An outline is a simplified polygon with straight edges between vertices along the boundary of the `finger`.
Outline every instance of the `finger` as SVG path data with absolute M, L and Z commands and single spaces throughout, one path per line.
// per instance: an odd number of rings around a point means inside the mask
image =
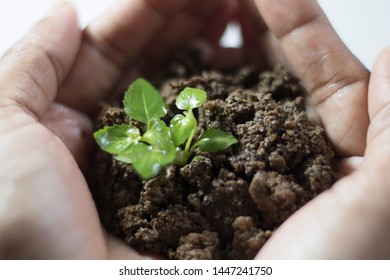
M 345 46 L 335 32 L 318 4 L 312 0 L 299 0 L 295 1 L 283 0 L 255 0 L 260 12 L 269 28 L 278 40 L 290 64 L 309 92 L 318 112 L 323 125 L 331 141 L 339 152 L 344 155 L 362 155 L 365 147 L 365 137 L 368 125 L 367 102 L 367 92 L 369 73 L 364 67 Z
M 42 20 L 36 24 L 26 36 L 10 50 L 5 54 L 0 63 L 0 90 L 1 106 L 17 106 L 39 119 L 45 114 L 56 95 L 58 87 L 61 85 L 68 74 L 73 63 L 79 48 L 81 33 L 78 28 L 76 16 L 74 9 L 66 2 L 61 2 Z
M 71 75 L 61 90 L 58 101 L 89 113 L 94 112 L 99 101 L 109 95 L 113 89 L 129 71 L 129 67 L 136 65 L 143 55 L 151 56 L 154 60 L 171 54 L 173 49 L 183 45 L 191 37 L 202 29 L 202 21 L 210 14 L 209 10 L 221 0 L 206 1 L 191 0 L 171 0 L 167 1 L 147 0 L 122 0 L 102 17 L 88 26 L 84 33 L 84 41 L 77 61 Z

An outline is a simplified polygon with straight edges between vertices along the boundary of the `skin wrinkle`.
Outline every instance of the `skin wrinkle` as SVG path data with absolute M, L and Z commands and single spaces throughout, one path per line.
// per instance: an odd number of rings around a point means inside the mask
M 373 73 L 370 80 L 369 93 L 369 100 L 368 104 L 369 108 L 369 115 L 371 122 L 368 132 L 368 137 L 367 135 L 368 142 L 375 142 L 379 138 L 381 133 L 385 130 L 387 125 L 390 124 L 389 120 L 390 112 L 390 98 L 388 93 L 390 89 L 390 73 L 387 69 L 388 65 L 388 57 L 390 57 L 390 47 L 386 47 L 380 54 L 376 60 L 373 69 Z M 385 83 L 377 82 L 383 79 Z M 386 137 L 383 138 L 387 139 Z
M 313 105 L 318 106 L 327 102 L 328 100 L 341 95 L 345 92 L 347 92 L 349 88 L 353 87 L 361 83 L 366 84 L 367 82 L 367 77 L 369 73 L 368 70 L 362 72 L 361 76 L 359 75 L 355 77 L 347 76 L 347 79 L 344 74 L 344 70 L 340 69 L 339 71 L 334 73 L 321 83 L 318 84 L 313 88 L 309 91 L 312 97 Z
M 38 140 L 33 139 L 34 137 L 24 145 L 19 148 L 20 153 L 23 154 L 23 158 L 28 158 L 29 153 L 33 152 L 38 149 L 42 148 L 43 151 L 45 151 L 45 145 L 47 145 L 53 141 L 61 141 L 59 138 L 55 137 L 52 139 L 50 139 L 49 131 L 42 125 L 35 122 L 26 123 L 21 125 L 13 130 L 4 135 L 4 137 L 2 141 L 3 147 L 12 147 L 12 144 L 19 139 L 23 139 L 23 135 L 27 132 L 32 136 L 41 132 L 42 137 Z M 0 156 L 8 158 L 7 162 L 7 166 L 12 165 L 14 161 L 20 163 L 21 158 L 13 158 L 8 155 L 12 153 L 12 149 L 4 149 L 8 151 Z M 16 178 L 16 173 L 20 172 L 24 172 L 26 170 L 19 170 L 17 167 L 17 163 L 7 172 L 11 172 L 12 176 Z
M 316 107 L 343 89 L 346 88 L 367 78 L 368 71 L 365 69 L 358 75 L 345 75 L 345 70 L 342 68 L 337 69 L 334 65 L 339 65 L 339 58 L 343 57 L 343 49 L 341 50 L 334 49 L 333 45 L 319 43 L 316 40 L 318 47 L 311 48 L 318 52 L 324 52 L 320 55 L 317 54 L 310 56 L 315 59 L 309 63 L 304 69 L 299 76 L 304 81 L 309 81 L 313 84 L 305 83 L 308 87 L 308 91 L 312 97 L 313 103 Z M 311 30 L 311 25 L 315 25 L 322 21 L 326 21 L 320 13 L 316 13 L 305 21 L 300 22 L 296 27 L 288 30 L 284 33 L 276 34 L 281 41 L 290 41 L 299 36 L 298 33 L 310 33 L 304 30 Z M 318 78 L 314 79 L 309 78 L 314 72 Z M 322 46 L 322 50 L 319 46 Z
M 374 142 L 376 138 L 380 138 L 380 134 L 384 132 L 387 132 L 387 127 L 390 126 L 390 122 L 388 117 L 390 114 L 390 103 L 388 104 L 382 108 L 380 110 L 372 121 L 376 124 L 375 126 L 371 126 L 369 130 L 368 136 L 369 140 Z M 378 121 L 378 119 L 380 120 L 382 121 Z
M 38 121 L 38 116 L 34 113 L 33 108 L 30 104 L 29 102 L 24 102 L 24 101 L 20 99 L 20 95 L 21 93 L 26 96 L 32 94 L 23 87 L 25 86 L 13 85 L 13 87 L 17 92 L 18 90 L 19 95 L 16 95 L 8 101 L 7 101 L 5 106 L 2 108 L 5 108 L 9 106 L 16 107 L 28 114 L 32 117 L 37 121 Z
M 7 179 L 14 191 L 12 192 L 17 199 L 21 194 L 23 197 L 23 192 L 15 191 L 18 189 L 23 188 L 25 182 L 29 182 L 30 178 L 35 178 L 35 174 L 42 172 L 44 168 L 37 168 L 37 163 L 42 163 L 42 161 L 38 161 L 33 163 L 30 161 L 25 161 L 26 165 L 22 170 L 18 168 L 20 160 L 19 158 L 6 157 L 9 159 L 5 168 L 0 169 L 0 177 L 5 177 L 10 178 L 10 174 L 12 174 L 11 179 Z M 41 149 L 45 150 L 47 145 L 51 145 L 50 144 L 52 140 L 47 137 L 45 140 L 35 144 L 33 147 L 29 141 L 28 147 L 21 147 L 23 150 L 24 158 L 28 160 L 31 154 L 37 153 L 37 150 Z M 36 132 L 37 123 L 32 123 L 20 127 L 12 132 L 12 134 L 8 134 L 7 137 L 9 139 L 19 139 L 18 134 L 24 134 L 23 132 L 28 129 Z M 16 218 L 12 219 L 12 217 L 19 215 L 24 219 L 23 213 L 24 213 L 21 209 L 25 209 L 26 205 L 22 204 L 20 209 L 7 209 L 8 215 L 4 216 L 11 220 L 17 221 L 20 220 Z M 0 196 L 1 204 L 7 204 L 7 202 L 3 201 L 6 197 Z M 5 230 L 8 225 L 3 223 L 7 220 L 3 220 L 1 225 Z M 11 200 L 12 202 L 13 200 L 12 207 L 15 203 L 15 199 Z M 23 220 L 19 222 L 24 225 L 25 221 Z M 3 141 L 2 141 L 3 145 L 8 143 Z M 11 147 L 12 141 L 8 141 Z M 26 212 L 32 215 L 30 210 Z M 31 219 L 26 219 L 27 222 Z M 4 176 L 1 174 L 8 174 Z M 8 155 L 2 155 L 3 157 Z
M 333 75 L 329 78 L 328 74 L 324 74 L 326 77 L 322 79 L 320 78 L 318 82 L 314 85 L 307 89 L 312 99 L 313 105 L 317 105 L 321 103 L 326 99 L 330 97 L 332 94 L 325 96 L 316 98 L 317 94 L 314 94 L 324 88 L 329 88 L 337 82 L 336 77 L 343 73 L 342 68 L 334 73 L 331 74 Z M 308 80 L 308 76 L 312 75 L 312 71 L 316 69 L 320 66 L 322 68 L 326 68 L 325 64 L 326 65 L 331 64 L 330 59 L 335 52 L 336 51 L 327 51 L 316 59 L 308 64 L 304 71 L 302 71 L 301 80 Z M 330 71 L 322 70 L 325 73 Z
M 15 89 L 14 94 L 11 93 L 8 97 L 12 101 L 19 105 L 27 112 L 39 120 L 43 117 L 45 111 L 49 106 L 52 101 L 53 96 L 48 92 L 54 92 L 53 88 L 57 88 L 64 77 L 65 67 L 58 58 L 54 55 L 44 46 L 40 43 L 42 35 L 33 33 L 26 36 L 21 42 L 21 46 L 27 45 L 31 45 L 35 52 L 33 57 L 29 54 L 30 49 L 17 48 L 15 53 L 10 52 L 7 56 L 9 56 L 10 62 L 17 59 L 21 65 L 31 63 L 38 66 L 33 69 L 28 69 L 23 72 L 26 76 L 25 83 L 29 84 L 27 85 L 18 86 L 17 84 L 12 84 L 10 87 Z M 46 18 L 40 21 L 37 25 L 43 25 L 51 18 Z M 51 82 L 51 87 L 43 86 L 48 84 L 47 80 Z M 49 46 L 54 43 L 50 42 Z M 47 104 L 44 106 L 40 105 L 42 104 Z M 7 65 L 4 66 L 8 69 Z
M 49 61 L 48 64 L 52 66 L 54 70 L 55 76 L 56 77 L 54 86 L 57 88 L 61 85 L 61 81 L 64 81 L 65 75 L 65 67 L 59 59 L 48 50 L 41 44 L 40 44 L 38 40 L 37 44 L 37 47 L 41 50 L 45 58 Z
M 60 59 L 57 58 L 46 46 L 41 43 L 41 37 L 45 37 L 47 35 L 45 34 L 36 34 L 32 33 L 26 36 L 26 44 L 29 44 L 28 40 L 29 42 L 30 40 L 30 44 L 34 45 L 34 49 L 35 49 L 43 54 L 49 61 L 49 65 L 51 65 L 54 69 L 54 73 L 56 77 L 55 83 L 55 88 L 58 88 L 60 85 L 60 81 L 64 81 L 66 70 L 65 72 L 66 67 L 63 64 Z M 47 17 L 42 19 L 36 24 L 39 25 L 45 25 L 46 21 L 50 21 L 50 16 Z M 50 47 L 54 47 L 52 43 Z
M 21 73 L 25 75 L 24 81 L 24 85 L 12 84 L 7 86 L 12 88 L 6 88 L 2 90 L 9 92 L 7 100 L 3 101 L 4 106 L 11 106 L 17 104 L 22 108 L 28 113 L 35 118 L 39 118 L 41 114 L 36 114 L 38 104 L 45 103 L 43 104 L 48 104 L 52 101 L 47 99 L 47 94 L 45 94 L 45 88 L 41 84 L 41 80 L 47 79 L 40 69 L 45 69 L 45 66 L 41 66 L 34 69 Z M 28 102 L 24 101 L 27 96 L 28 98 Z M 29 62 L 30 58 L 26 58 L 27 61 Z M 38 76 L 42 76 L 39 79 Z M 22 56 L 25 57 L 25 55 Z
M 332 144 L 337 147 L 337 146 L 341 146 L 341 145 L 345 140 L 346 138 L 350 136 L 350 131 L 351 133 L 353 126 L 352 128 L 352 124 L 347 125 L 349 126 L 345 126 L 345 127 L 342 134 L 339 134 L 337 138 L 337 142 Z
M 386 145 L 387 143 L 381 139 L 390 139 L 390 137 L 384 137 L 383 135 L 385 134 L 390 135 L 390 130 L 389 132 L 388 128 L 390 125 L 390 120 L 388 117 L 390 114 L 390 105 L 389 103 L 386 107 L 382 108 L 380 112 L 377 113 L 377 117 L 373 120 L 372 121 L 375 125 L 371 125 L 368 134 L 368 141 L 371 143 L 376 143 L 377 141 L 381 141 L 375 145 L 372 144 L 368 147 L 367 148 L 366 153 L 372 149 L 375 149 L 378 145 L 381 146 Z
M 18 132 L 27 128 L 32 125 L 36 124 L 36 122 L 28 113 L 28 117 L 25 119 L 19 120 L 16 122 L 14 116 L 10 116 L 6 114 L 8 116 L 3 119 L 7 121 L 0 121 L 0 140 L 4 139 L 5 138 L 11 137 Z M 17 139 L 16 136 L 15 139 Z
M 36 71 L 30 71 L 25 73 L 27 76 L 28 91 L 24 89 L 25 86 L 21 87 L 17 86 L 14 87 L 19 91 L 14 95 L 9 97 L 19 105 L 19 107 L 24 108 L 39 120 L 42 116 L 43 112 L 38 109 L 36 103 L 45 103 L 48 107 L 51 101 L 50 98 L 49 100 L 50 95 L 46 94 L 46 88 L 42 86 L 41 81 L 37 77 L 40 73 L 39 71 L 35 72 Z M 21 96 L 21 92 L 23 95 L 25 96 Z
M 295 37 L 295 34 L 301 31 L 301 29 L 306 29 L 310 26 L 315 24 L 323 18 L 322 14 L 320 11 L 316 11 L 314 14 L 309 17 L 302 19 L 299 21 L 289 22 L 287 21 L 285 25 L 281 26 L 280 30 L 274 30 L 273 34 L 274 34 L 277 39 L 281 41 L 285 40 L 288 37 Z

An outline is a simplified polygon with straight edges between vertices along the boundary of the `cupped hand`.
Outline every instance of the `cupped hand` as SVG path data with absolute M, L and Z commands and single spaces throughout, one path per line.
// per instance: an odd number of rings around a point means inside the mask
M 367 92 L 369 123 L 364 154 L 354 169 L 349 169 L 349 174 L 339 180 L 329 189 L 314 199 L 293 215 L 278 229 L 274 235 L 258 254 L 257 258 L 277 259 L 390 259 L 390 205 L 388 201 L 390 194 L 390 177 L 387 170 L 390 165 L 390 97 L 389 93 L 390 87 L 390 50 L 386 49 L 378 57 L 373 67 Z
M 134 75 L 146 73 L 166 57 L 174 50 L 199 35 L 209 20 L 216 11 L 227 4 L 220 0 L 203 1 L 185 0 L 158 1 L 154 0 L 122 0 L 83 31 L 79 29 L 74 9 L 66 2 L 59 4 L 42 20 L 33 27 L 26 37 L 4 55 L 0 64 L 0 258 L 74 259 L 79 258 L 95 259 L 110 258 L 141 258 L 139 254 L 115 239 L 106 236 L 99 222 L 98 214 L 84 177 L 80 170 L 88 167 L 90 140 L 92 125 L 88 116 L 94 113 L 98 104 Z
M 256 60 L 266 66 L 281 63 L 290 68 L 301 80 L 308 92 L 319 120 L 336 151 L 344 177 L 337 181 L 332 188 L 320 195 L 290 217 L 276 232 L 259 253 L 257 258 L 346 259 L 390 258 L 390 205 L 388 201 L 390 194 L 390 177 L 387 170 L 390 165 L 390 93 L 390 51 L 386 50 L 379 56 L 370 74 L 345 46 L 334 31 L 317 3 L 311 0 L 277 0 L 241 1 L 241 13 L 238 17 L 242 26 L 244 37 L 244 45 L 242 59 Z

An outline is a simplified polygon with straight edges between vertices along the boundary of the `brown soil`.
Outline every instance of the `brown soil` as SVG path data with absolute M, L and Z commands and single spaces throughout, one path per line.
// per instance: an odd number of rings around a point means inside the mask
M 172 112 L 177 111 L 173 103 L 176 95 L 186 86 L 197 87 L 208 91 L 208 101 L 196 112 L 202 129 L 214 127 L 231 133 L 240 140 L 238 144 L 219 154 L 196 153 L 204 158 L 182 167 L 170 165 L 156 178 L 143 182 L 137 176 L 130 165 L 115 160 L 108 154 L 99 151 L 96 161 L 93 190 L 102 222 L 110 231 L 136 249 L 161 254 L 173 259 L 252 259 L 275 230 L 293 213 L 312 198 L 332 185 L 334 178 L 332 167 L 333 151 L 324 136 L 323 129 L 309 121 L 305 111 L 303 92 L 297 80 L 293 78 L 283 69 L 278 67 L 274 71 L 259 73 L 252 69 L 243 69 L 236 73 L 202 72 L 177 64 L 175 70 L 169 74 L 182 77 L 163 80 L 160 89 Z M 99 118 L 98 127 L 131 121 L 122 109 L 115 107 L 106 107 Z

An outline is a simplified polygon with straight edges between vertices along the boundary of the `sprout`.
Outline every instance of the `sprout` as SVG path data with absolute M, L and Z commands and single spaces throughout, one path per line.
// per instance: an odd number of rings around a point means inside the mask
M 124 101 L 124 109 L 129 117 L 146 125 L 146 132 L 142 135 L 137 127 L 126 124 L 107 126 L 95 132 L 94 137 L 102 150 L 114 155 L 116 159 L 131 164 L 142 179 L 149 179 L 154 177 L 166 166 L 172 163 L 183 165 L 187 164 L 196 147 L 205 152 L 219 152 L 238 142 L 236 138 L 230 134 L 217 129 L 206 130 L 195 142 L 194 137 L 198 124 L 192 110 L 201 106 L 207 100 L 206 91 L 188 87 L 183 90 L 176 99 L 176 106 L 184 112 L 173 117 L 169 126 L 161 119 L 168 113 L 167 106 L 158 92 L 150 83 L 143 79 L 137 79 L 129 88 L 125 94 Z

